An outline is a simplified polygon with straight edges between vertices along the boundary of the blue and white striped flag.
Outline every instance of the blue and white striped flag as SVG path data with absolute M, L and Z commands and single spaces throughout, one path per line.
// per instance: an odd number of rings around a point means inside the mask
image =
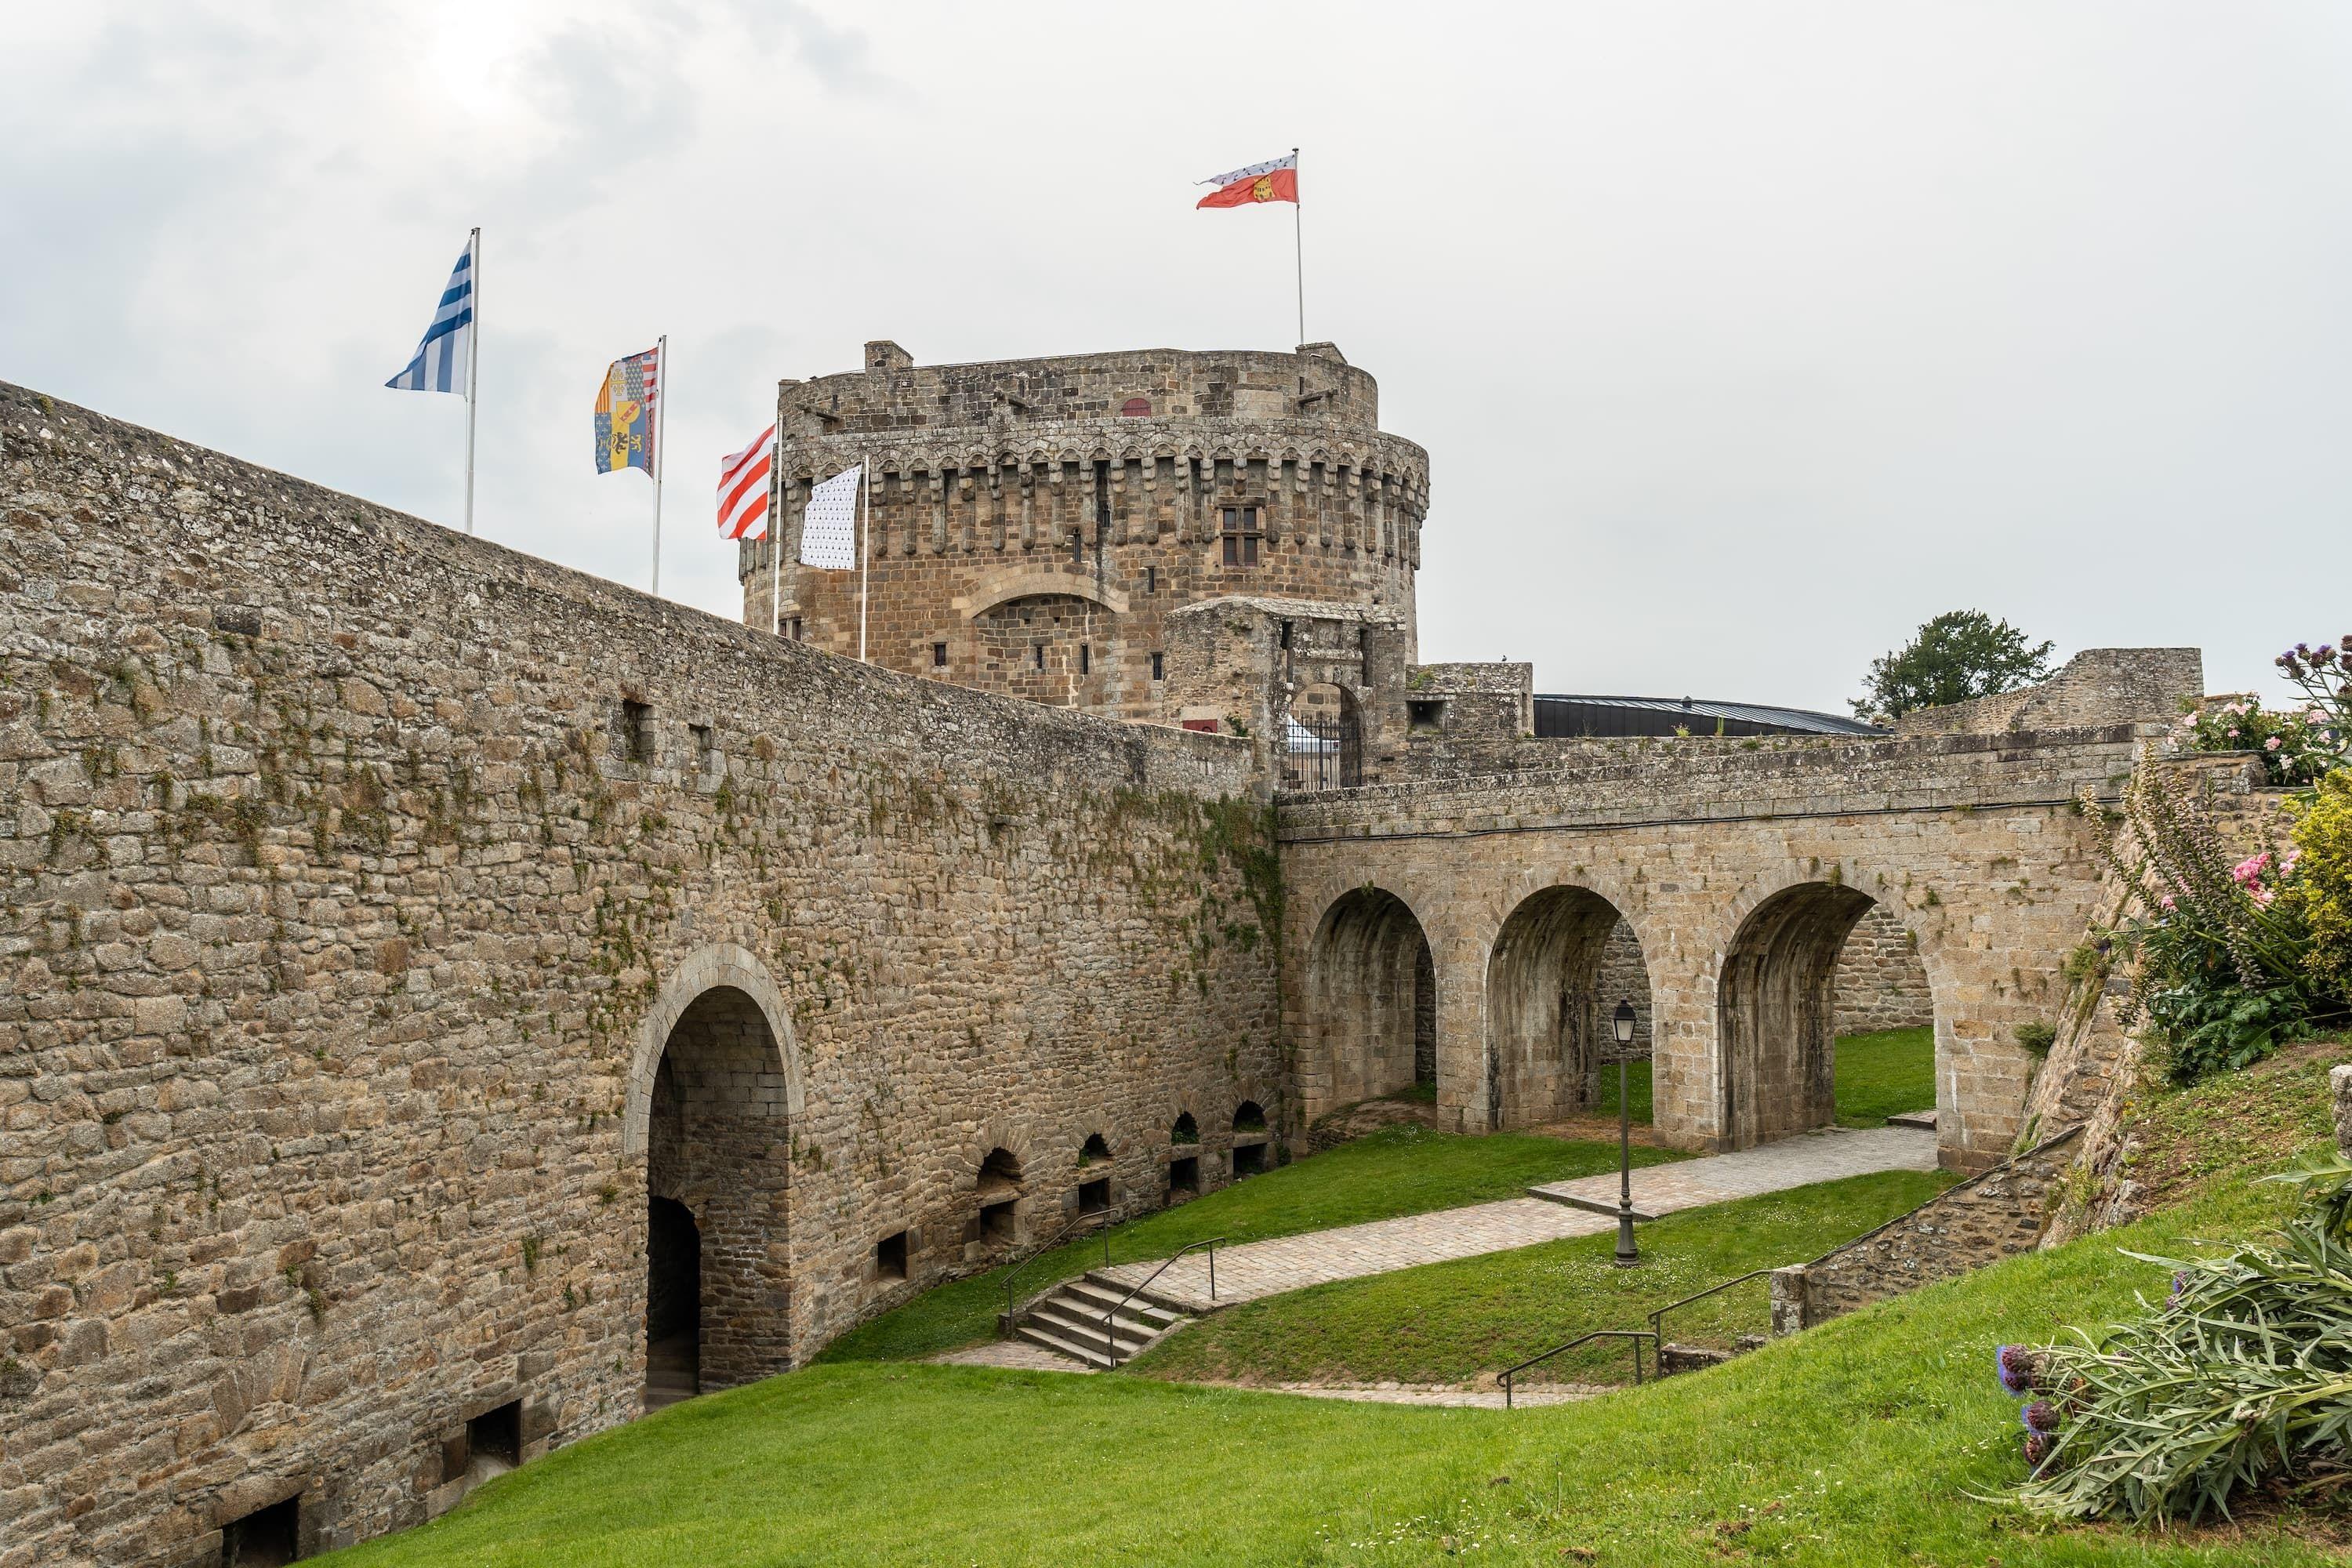
M 457 261 L 431 322 L 410 364 L 384 384 L 392 389 L 470 394 L 467 374 L 472 347 L 474 315 L 474 243 L 471 239 Z

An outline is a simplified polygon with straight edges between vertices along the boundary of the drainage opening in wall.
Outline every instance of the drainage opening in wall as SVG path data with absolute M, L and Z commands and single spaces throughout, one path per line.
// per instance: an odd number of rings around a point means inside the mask
M 519 1401 L 503 1405 L 469 1420 L 467 1425 L 467 1462 L 465 1473 L 476 1483 L 517 1468 L 521 1461 L 521 1406 Z
M 1078 1212 L 1082 1215 L 1095 1215 L 1106 1212 L 1110 1207 L 1110 1182 L 1107 1176 L 1080 1184 L 1078 1187 Z
M 979 1225 L 979 1239 L 991 1246 L 1008 1245 L 1015 1239 L 1017 1202 L 1008 1199 L 1003 1201 L 983 1205 L 980 1211 Z
M 1233 1169 L 1235 1179 L 1264 1173 L 1267 1168 L 1267 1150 L 1270 1135 L 1265 1111 L 1256 1101 L 1244 1101 L 1235 1110 L 1233 1120 Z
M 1169 1170 L 1169 1188 L 1171 1194 L 1178 1193 L 1197 1194 L 1200 1189 L 1198 1156 L 1187 1155 L 1171 1159 Z
M 902 1231 L 882 1238 L 877 1243 L 875 1252 L 876 1277 L 878 1281 L 897 1281 L 908 1279 L 908 1236 L 907 1232 Z
M 230 1522 L 223 1531 L 221 1568 L 275 1568 L 294 1562 L 299 1555 L 299 1498 L 289 1498 Z

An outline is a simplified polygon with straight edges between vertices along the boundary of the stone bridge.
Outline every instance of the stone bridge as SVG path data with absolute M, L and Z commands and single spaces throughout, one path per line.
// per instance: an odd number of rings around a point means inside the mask
M 1545 1123 L 1589 1105 L 1617 995 L 1601 994 L 1602 952 L 1622 918 L 1639 942 L 1654 1012 L 1654 1117 L 1671 1143 L 1720 1152 L 1828 1124 L 1833 1119 L 1832 973 L 1849 931 L 1876 904 L 1910 932 L 1934 996 L 1937 1127 L 1947 1166 L 1979 1170 L 2010 1152 L 2037 1059 L 2016 1042 L 2019 1025 L 2058 1022 L 2067 955 L 2098 915 L 2105 872 L 2084 802 L 2114 800 L 2148 724 L 2120 722 L 2037 731 L 1839 739 L 1529 742 L 1425 760 L 1421 781 L 1286 798 L 1278 819 L 1286 880 L 1286 1023 L 1304 1119 L 1412 1085 L 1415 1040 L 1433 1028 L 1440 1124 L 1472 1131 Z M 2193 650 L 2139 650 L 2168 672 L 2157 686 L 2197 687 Z M 2116 695 L 2109 708 L 2159 709 L 2145 690 Z

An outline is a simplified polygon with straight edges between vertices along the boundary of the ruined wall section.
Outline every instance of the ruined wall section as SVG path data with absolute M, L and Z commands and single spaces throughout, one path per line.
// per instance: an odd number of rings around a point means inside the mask
M 865 372 L 783 384 L 779 395 L 784 475 L 781 574 L 766 542 L 745 543 L 740 561 L 747 625 L 782 624 L 832 652 L 857 651 L 859 574 L 798 565 L 805 508 L 814 484 L 865 460 L 874 475 L 867 614 L 869 657 L 888 668 L 1129 719 L 1171 716 L 1152 658 L 1170 650 L 1165 617 L 1180 607 L 1222 595 L 1273 595 L 1365 606 L 1412 630 L 1420 528 L 1428 510 L 1428 458 L 1419 447 L 1377 429 L 1377 387 L 1328 345 L 1308 345 L 1296 354 L 1156 351 L 919 368 L 896 344 L 871 343 Z M 1247 530 L 1239 562 L 1225 561 L 1225 512 Z
M 798 1105 L 758 1157 L 788 1164 L 789 1236 L 766 1238 L 793 1357 L 973 1260 L 965 1238 L 982 1154 L 1002 1145 L 1021 1158 L 1025 1236 L 1069 1212 L 1083 1140 L 1106 1137 L 1118 1208 L 1160 1202 L 1170 1125 L 1189 1111 L 1215 1166 L 1243 1100 L 1280 1113 L 1273 861 L 1249 746 L 1232 739 L 1108 722 L 869 669 L 20 391 L 0 386 L 0 1565 L 217 1562 L 224 1521 L 293 1496 L 311 1548 L 415 1521 L 448 1492 L 441 1439 L 479 1412 L 520 1400 L 527 1454 L 630 1417 L 645 1367 L 646 1133 L 663 1009 L 720 973 L 754 994 Z M 877 1238 L 904 1231 L 909 1278 L 876 1278 Z
M 2142 720 L 2169 720 L 2203 694 L 2201 650 L 2194 647 L 2090 648 L 2075 655 L 2055 676 L 2038 685 L 1954 704 L 1913 710 L 1895 721 L 1897 732 L 1906 735 L 1999 732 L 2059 729 Z

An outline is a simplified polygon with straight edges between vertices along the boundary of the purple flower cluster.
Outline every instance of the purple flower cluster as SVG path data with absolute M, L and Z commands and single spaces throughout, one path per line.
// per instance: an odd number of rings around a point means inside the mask
M 2024 1427 L 2023 1454 L 2030 1469 L 2038 1471 L 2057 1449 L 2056 1433 L 2063 1421 L 2059 1406 L 2048 1399 L 2032 1397 L 2046 1380 L 2047 1363 L 2044 1353 L 2021 1344 L 2000 1345 L 1996 1354 L 1997 1372 L 2003 1391 L 2023 1401 L 2020 1414 Z
M 2324 643 L 2315 649 L 2302 642 L 2276 658 L 2274 664 L 2288 673 L 2291 678 L 2299 679 L 2314 670 L 2324 669 L 2337 663 L 2339 658 L 2352 658 L 2352 635 L 2348 635 L 2339 642 L 2345 652 L 2339 656 L 2338 647 Z

